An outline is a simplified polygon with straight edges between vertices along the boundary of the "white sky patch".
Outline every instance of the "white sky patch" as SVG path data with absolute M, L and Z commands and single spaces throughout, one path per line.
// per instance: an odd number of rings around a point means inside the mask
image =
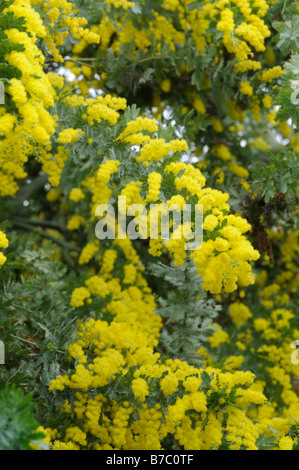
M 63 75 L 69 82 L 74 81 L 76 79 L 76 75 L 68 69 L 62 67 L 60 68 L 59 68 L 58 72 L 62 72 L 61 75 Z

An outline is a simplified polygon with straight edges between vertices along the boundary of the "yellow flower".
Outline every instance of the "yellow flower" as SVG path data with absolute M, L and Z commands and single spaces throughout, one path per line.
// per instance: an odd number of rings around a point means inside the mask
M 235 302 L 230 305 L 229 310 L 229 314 L 231 317 L 233 322 L 237 327 L 238 328 L 242 325 L 247 323 L 247 320 L 252 317 L 252 314 L 249 309 L 245 304 L 239 302 Z
M 249 82 L 245 81 L 241 81 L 240 86 L 240 90 L 242 94 L 251 96 L 253 93 L 253 89 Z

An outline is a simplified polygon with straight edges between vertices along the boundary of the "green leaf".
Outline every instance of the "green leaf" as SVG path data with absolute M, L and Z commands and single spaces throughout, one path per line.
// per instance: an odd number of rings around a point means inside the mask
M 291 50 L 295 51 L 298 50 L 299 42 L 299 18 L 295 16 L 290 19 L 290 20 L 278 22 L 279 21 L 274 21 L 273 24 L 274 28 L 279 32 L 279 40 L 277 46 L 285 57 Z
M 0 393 L 0 427 L 1 431 L 0 436 L 0 450 L 31 450 L 30 443 L 46 436 L 41 433 L 37 433 L 38 424 L 33 417 L 32 412 L 34 408 L 34 405 L 32 401 L 32 395 L 30 394 L 24 396 L 22 391 L 14 386 L 10 386 L 6 385 L 4 389 Z
M 15 17 L 13 12 L 7 12 L 7 13 L 1 16 L 0 17 L 0 29 L 6 30 L 11 29 L 17 29 L 20 31 L 27 31 L 25 26 L 23 25 L 27 22 L 26 21 L 24 17 Z
M 22 72 L 18 69 L 15 67 L 5 63 L 0 63 L 0 79 L 4 79 L 2 78 L 8 79 L 15 78 L 20 79 L 22 75 Z

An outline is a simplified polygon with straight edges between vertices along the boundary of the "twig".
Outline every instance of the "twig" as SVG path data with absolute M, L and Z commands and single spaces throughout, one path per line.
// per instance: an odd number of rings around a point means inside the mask
M 37 191 L 43 187 L 48 180 L 48 176 L 46 175 L 41 175 L 37 177 L 31 182 L 31 183 L 21 188 L 19 192 L 17 193 L 16 198 L 23 201 L 29 199 L 33 193 L 34 194 Z
M 13 225 L 16 227 L 26 230 L 32 231 L 37 233 L 42 237 L 48 239 L 49 239 L 55 243 L 56 243 L 62 247 L 67 249 L 71 251 L 81 252 L 80 248 L 65 241 L 53 236 L 42 230 L 40 230 L 32 226 L 27 223 L 23 223 L 15 221 L 14 220 Z
M 63 233 L 67 231 L 67 228 L 64 226 L 55 222 L 50 221 L 46 220 L 38 220 L 26 219 L 19 217 L 18 217 L 13 220 L 16 222 L 28 224 L 35 226 L 46 227 L 54 229 L 63 232 Z

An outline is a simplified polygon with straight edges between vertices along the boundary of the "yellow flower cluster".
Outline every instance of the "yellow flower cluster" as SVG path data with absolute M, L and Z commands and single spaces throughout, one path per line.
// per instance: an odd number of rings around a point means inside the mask
M 129 8 L 134 7 L 135 3 L 127 0 L 105 0 L 105 3 L 108 5 L 113 5 L 114 8 L 121 8 L 125 10 L 126 10 Z
M 131 239 L 114 240 L 115 249 L 109 249 L 105 250 L 99 262 L 100 266 L 99 272 L 86 280 L 84 287 L 76 288 L 73 292 L 71 300 L 71 306 L 76 307 L 83 306 L 86 299 L 90 302 L 93 296 L 99 296 L 103 299 L 110 299 L 105 308 L 117 321 L 123 322 L 125 321 L 133 325 L 139 325 L 140 331 L 146 331 L 147 336 L 155 343 L 161 324 L 160 317 L 155 314 L 155 302 L 145 280 L 142 275 L 143 267 L 137 254 L 132 245 Z M 123 277 L 114 277 L 114 268 L 119 257 L 122 258 L 123 254 L 127 261 L 123 266 Z M 98 253 L 99 247 L 95 245 L 90 248 Z M 118 268 L 115 272 L 119 272 Z
M 249 82 L 245 81 L 241 81 L 240 86 L 240 91 L 245 95 L 249 95 L 250 97 L 253 93 L 253 89 Z
M 63 144 L 74 143 L 78 141 L 79 135 L 79 131 L 82 135 L 82 131 L 79 129 L 67 128 L 60 132 L 57 139 L 57 142 Z
M 217 327 L 217 328 L 214 332 L 209 338 L 208 340 L 212 348 L 216 348 L 223 343 L 225 343 L 229 342 L 229 336 L 227 332 L 225 332 L 221 326 L 217 324 L 213 324 L 210 326 Z
M 295 232 L 284 239 L 283 234 L 275 232 L 269 232 L 269 236 L 274 240 L 281 240 L 280 249 L 282 257 L 279 262 L 285 265 L 290 262 L 291 270 L 287 269 L 273 278 L 271 285 L 267 279 L 266 271 L 261 271 L 257 278 L 256 283 L 260 290 L 260 304 L 250 311 L 244 302 L 236 301 L 230 304 L 228 312 L 236 328 L 236 335 L 228 335 L 229 329 L 220 326 L 208 340 L 209 346 L 198 351 L 203 357 L 205 366 L 214 364 L 214 351 L 209 350 L 217 348 L 217 356 L 223 358 L 223 370 L 237 370 L 247 367 L 244 358 L 246 353 L 247 361 L 255 365 L 255 370 L 262 370 L 261 375 L 264 379 L 256 381 L 250 392 L 246 391 L 241 401 L 249 399 L 252 403 L 256 391 L 264 393 L 270 400 L 267 405 L 262 404 L 257 407 L 252 407 L 248 414 L 258 425 L 260 431 L 270 438 L 273 431 L 279 435 L 275 449 L 292 449 L 298 438 L 289 436 L 290 427 L 295 424 L 299 416 L 298 412 L 299 396 L 296 388 L 299 374 L 298 365 L 291 360 L 292 350 L 290 346 L 294 340 L 298 338 L 298 330 L 294 328 L 295 322 L 295 314 L 288 306 L 292 294 L 298 290 L 299 280 L 299 275 L 294 273 L 294 260 L 298 251 L 298 237 Z M 229 342 L 229 351 L 235 350 L 235 355 L 227 356 L 227 349 Z M 287 246 L 288 256 L 283 257 Z
M 229 314 L 232 319 L 233 323 L 235 324 L 238 329 L 241 325 L 247 323 L 247 320 L 252 317 L 252 315 L 248 307 L 244 304 L 239 302 L 236 302 L 229 305 Z
M 232 155 L 230 151 L 226 145 L 222 144 L 217 144 L 214 149 L 218 157 L 222 159 L 223 161 L 227 161 L 232 159 Z
M 134 396 L 138 401 L 143 402 L 145 401 L 145 399 L 149 392 L 147 382 L 143 379 L 139 377 L 132 381 L 132 385 L 131 386 Z
M 133 265 L 135 264 L 129 264 L 124 266 L 124 276 L 123 283 L 125 284 L 129 284 L 134 285 L 135 281 L 136 281 L 137 271 L 135 266 Z
M 249 175 L 249 171 L 245 168 L 233 162 L 231 163 L 230 163 L 228 167 L 229 171 L 238 176 L 242 178 L 247 178 Z
M 161 361 L 159 355 L 153 352 L 149 337 L 134 326 L 114 320 L 110 325 L 102 321 L 90 320 L 79 327 L 77 341 L 69 346 L 69 357 L 78 362 L 74 373 L 62 375 L 51 381 L 50 390 L 55 390 L 74 393 L 73 407 L 67 398 L 60 410 L 69 414 L 70 423 L 65 431 L 58 429 L 53 434 L 52 449 L 78 445 L 80 449 L 107 450 L 121 449 L 126 450 L 159 450 L 163 439 L 170 433 L 185 450 L 200 449 L 217 449 L 225 438 L 231 449 L 257 449 L 256 442 L 259 436 L 259 427 L 248 415 L 247 410 L 253 405 L 258 408 L 264 406 L 265 396 L 257 390 L 252 373 L 237 371 L 224 373 L 219 369 L 208 367 L 203 371 L 177 359 Z M 126 380 L 136 401 L 131 400 L 122 387 L 123 399 L 117 402 L 105 396 L 104 391 L 107 385 L 114 382 L 121 384 L 121 380 Z M 160 401 L 150 406 L 146 403 L 153 385 L 160 388 L 162 395 L 169 401 L 165 405 L 167 412 L 163 411 Z M 237 398 L 226 407 L 226 420 L 223 419 L 223 408 L 233 387 L 236 387 Z M 136 420 L 129 420 L 130 415 L 136 409 L 134 403 L 138 403 L 138 414 Z M 209 387 L 205 386 L 200 376 L 204 372 L 209 378 Z M 91 395 L 87 392 L 102 387 L 101 391 Z M 213 408 L 210 408 L 208 400 L 213 393 Z M 87 360 L 92 343 L 93 357 Z M 184 388 L 184 393 L 179 393 L 180 386 Z M 153 401 L 155 394 L 149 398 Z
M 87 299 L 90 297 L 90 293 L 87 289 L 83 287 L 78 287 L 80 288 L 75 288 L 72 294 L 71 301 L 70 303 L 72 307 L 76 307 L 83 306 L 84 304 L 85 299 Z
M 81 216 L 78 214 L 74 214 L 76 215 L 71 216 L 67 224 L 67 229 L 70 230 L 76 230 L 81 226 L 85 219 Z
M 254 139 L 253 140 L 250 145 L 251 145 L 252 148 L 255 148 L 261 151 L 265 152 L 271 149 L 269 145 L 263 137 L 258 137 Z
M 268 95 L 266 95 L 263 99 L 262 101 L 265 108 L 269 109 L 270 107 L 271 109 L 272 103 L 272 98 Z
M 191 196 L 196 195 L 198 199 L 197 203 L 202 205 L 203 211 L 203 229 L 209 237 L 209 232 L 219 235 L 203 242 L 201 246 L 191 252 L 191 256 L 198 269 L 198 274 L 203 277 L 203 288 L 215 294 L 220 293 L 222 289 L 226 292 L 233 292 L 237 287 L 237 281 L 242 285 L 248 285 L 254 282 L 249 262 L 258 259 L 259 254 L 246 239 L 243 234 L 250 230 L 251 226 L 245 219 L 235 215 L 227 215 L 229 209 L 228 194 L 209 188 L 204 188 L 205 180 L 199 169 L 179 161 L 165 167 L 165 172 L 171 172 L 176 175 L 175 184 L 177 190 L 187 189 Z M 177 244 L 177 255 L 176 264 L 182 264 L 185 258 L 182 254 L 182 240 L 176 240 Z M 176 259 L 176 248 L 173 244 L 174 255 Z
M 151 172 L 148 177 L 148 191 L 146 199 L 149 201 L 154 202 L 158 200 L 159 198 L 160 191 L 162 179 L 162 175 L 159 173 L 155 172 Z
M 289 345 L 299 331 L 290 331 L 296 314 L 288 305 L 299 285 L 295 258 L 299 252 L 298 234 L 291 234 L 282 246 L 281 255 L 287 270 L 262 288 L 257 302 L 261 304 L 258 316 L 246 304 L 241 292 L 234 296 L 227 310 L 237 334 L 231 338 L 222 325 L 214 324 L 215 331 L 201 351 L 205 364 L 199 368 L 177 359 L 163 359 L 154 350 L 158 343 L 162 320 L 156 313 L 156 301 L 143 275 L 144 267 L 129 238 L 100 243 L 92 236 L 85 241 L 78 260 L 79 266 L 93 262 L 84 284 L 73 289 L 70 306 L 77 310 L 99 299 L 102 310 L 94 313 L 107 321 L 91 319 L 79 326 L 78 339 L 68 347 L 69 362 L 76 362 L 70 372 L 59 376 L 51 382 L 50 390 L 62 391 L 66 401 L 60 410 L 70 415 L 67 424 L 56 430 L 48 430 L 52 449 L 160 449 L 164 438 L 170 435 L 184 449 L 216 449 L 224 443 L 231 449 L 257 449 L 257 441 L 261 433 L 271 436 L 274 428 L 278 449 L 291 449 L 295 441 L 288 434 L 292 416 L 299 420 L 299 400 L 292 387 L 291 377 L 299 374 L 289 359 Z M 73 49 L 79 54 L 90 44 L 97 44 L 102 34 L 101 54 L 109 49 L 120 54 L 123 46 L 133 41 L 132 59 L 138 49 L 146 51 L 154 39 L 158 44 L 166 43 L 172 52 L 181 48 L 192 34 L 197 49 L 204 56 L 204 49 L 211 44 L 211 30 L 216 30 L 226 54 L 233 58 L 235 73 L 260 70 L 262 63 L 255 59 L 261 52 L 268 65 L 274 62 L 264 43 L 270 32 L 264 19 L 269 6 L 265 0 L 218 0 L 204 3 L 200 10 L 190 7 L 191 0 L 164 0 L 160 6 L 170 14 L 166 17 L 152 10 L 147 32 L 140 20 L 126 21 L 135 3 L 129 1 L 105 0 L 109 12 L 118 11 L 119 15 L 113 24 L 104 12 L 100 25 L 90 30 L 84 28 L 88 20 L 75 17 L 75 5 L 65 0 L 50 0 L 43 5 L 41 0 L 14 0 L 2 13 L 12 12 L 17 18 L 24 18 L 24 32 L 8 26 L 5 35 L 9 42 L 25 46 L 11 49 L 4 57 L 5 62 L 16 69 L 18 78 L 12 78 L 7 89 L 10 112 L 0 109 L 0 195 L 12 195 L 18 190 L 15 180 L 26 177 L 23 167 L 29 155 L 37 156 L 52 186 L 57 186 L 66 161 L 79 139 L 94 149 L 99 129 L 110 130 L 115 146 L 98 153 L 96 177 L 89 175 L 71 189 L 67 186 L 68 208 L 76 210 L 68 216 L 67 229 L 73 231 L 83 225 L 88 229 L 97 216 L 95 209 L 99 204 L 108 203 L 119 195 L 126 196 L 127 204 L 156 202 L 158 212 L 164 199 L 168 207 L 176 204 L 181 208 L 190 201 L 202 205 L 204 242 L 189 255 L 203 281 L 202 288 L 213 294 L 229 294 L 254 282 L 250 262 L 258 260 L 259 254 L 244 236 L 252 228 L 239 214 L 230 214 L 229 194 L 204 186 L 207 182 L 199 168 L 204 168 L 208 159 L 197 166 L 174 160 L 181 157 L 175 153 L 189 150 L 185 139 L 160 139 L 163 129 L 154 118 L 138 117 L 126 123 L 126 100 L 109 95 L 86 98 L 94 68 L 87 66 L 76 66 L 72 69 L 79 76 L 82 71 L 86 79 L 77 85 L 81 93 L 62 95 L 63 106 L 73 107 L 80 124 L 76 127 L 59 127 L 53 156 L 51 140 L 56 128 L 56 117 L 51 114 L 59 90 L 64 89 L 64 79 L 58 75 L 44 72 L 44 57 L 36 44 L 41 38 L 56 61 L 60 60 L 58 49 L 69 33 L 79 42 Z M 161 238 L 150 240 L 149 253 L 157 257 L 168 250 L 178 267 L 186 261 L 185 236 L 195 225 L 182 222 L 166 243 Z M 281 391 L 270 406 L 266 402 L 267 385 L 255 381 L 253 373 L 239 369 L 246 366 L 245 353 L 249 352 L 268 364 L 264 371 L 272 385 Z M 233 144 L 218 135 L 209 151 L 221 158 L 227 170 L 243 179 L 249 176 L 248 170 L 237 163 L 231 151 Z M 240 80 L 240 93 L 251 97 L 250 110 L 257 123 L 261 119 L 261 102 L 266 110 L 272 107 L 272 96 L 256 94 L 247 75 Z M 246 115 L 236 100 L 227 101 L 228 117 L 240 124 Z M 280 77 L 283 68 L 275 66 L 255 75 L 268 85 Z M 202 95 L 197 92 L 190 95 L 193 108 L 200 114 L 210 113 Z M 128 150 L 128 168 L 138 168 L 140 182 L 132 174 L 122 179 L 125 164 L 120 157 L 123 149 Z M 228 121 L 208 114 L 209 126 L 217 133 L 222 133 Z M 216 367 L 212 352 L 229 349 L 220 368 Z M 251 148 L 267 151 L 267 142 L 261 138 L 250 141 Z M 157 94 L 170 92 L 171 79 L 166 77 Z M 280 124 L 281 135 L 290 136 L 293 132 L 286 121 Z M 47 29 L 31 3 L 47 13 Z M 84 203 L 91 211 L 90 221 L 78 213 Z M 218 183 L 225 179 L 221 166 L 213 171 Z M 54 202 L 63 192 L 50 190 L 46 198 Z M 0 230 L 0 249 L 8 247 L 6 235 Z M 211 86 L 208 75 L 204 78 L 203 91 Z M 237 133 L 243 127 L 237 124 L 228 129 Z M 7 260 L 0 250 L 0 267 Z M 111 399 L 111 384 L 118 400 Z M 154 208 L 145 220 L 148 227 Z M 298 144 L 295 135 L 291 141 L 295 148 Z M 255 353 L 256 340 L 261 343 Z M 94 126 L 91 133 L 83 131 Z
M 217 24 L 217 29 L 222 32 L 228 32 L 230 33 L 234 31 L 235 24 L 234 23 L 234 16 L 232 11 L 228 8 L 224 8 L 221 12 L 221 19 Z
M 253 119 L 258 123 L 260 120 L 261 113 L 260 112 L 260 104 L 259 99 L 257 95 L 254 95 L 252 98 L 250 105 L 250 107 Z
M 118 110 L 123 110 L 126 106 L 126 100 L 122 98 L 113 97 L 109 94 L 104 97 L 100 95 L 96 98 L 92 99 L 86 99 L 83 104 L 86 105 L 86 118 L 88 122 L 91 126 L 96 122 L 98 123 L 104 119 L 108 121 L 112 125 L 116 124 L 118 120 L 119 116 Z
M 219 230 L 220 234 L 220 240 L 212 240 L 204 241 L 201 247 L 193 253 L 191 255 L 195 262 L 198 268 L 198 274 L 202 274 L 204 282 L 203 287 L 211 292 L 215 294 L 220 293 L 223 288 L 225 292 L 231 292 L 236 289 L 238 281 L 241 285 L 248 285 L 254 282 L 248 261 L 258 259 L 259 255 L 252 247 L 242 234 L 244 229 L 246 232 L 249 228 L 246 221 L 237 216 L 230 215 L 224 218 L 219 210 L 220 219 L 227 221 L 227 224 Z
M 126 203 L 127 209 L 130 205 L 135 204 L 140 204 L 144 205 L 144 202 L 141 196 L 141 190 L 142 186 L 141 182 L 137 181 L 133 181 L 129 183 L 120 191 L 120 196 L 126 197 Z
M 83 113 L 81 117 L 91 126 L 98 124 L 105 119 L 112 125 L 115 125 L 119 118 L 119 114 L 117 111 L 126 107 L 126 100 L 108 95 L 85 99 L 80 96 L 74 94 L 63 98 L 65 104 L 71 107 L 82 106 Z M 43 152 L 44 163 L 43 164 L 43 170 L 50 175 L 49 181 L 53 187 L 59 184 L 61 174 L 68 157 L 70 148 L 72 144 L 77 142 L 79 138 L 85 138 L 85 132 L 79 128 L 65 128 L 60 131 L 57 140 L 58 144 L 59 143 L 56 154 L 52 157 L 51 153 Z M 92 207 L 93 217 L 97 205 L 109 201 L 110 194 L 110 190 L 107 186 L 108 181 L 101 175 L 101 169 L 105 173 L 105 163 L 107 168 L 112 164 L 109 161 L 100 165 L 99 175 L 96 181 L 89 177 L 85 182 L 86 187 L 93 192 L 93 198 L 94 206 Z M 82 191 L 79 187 L 75 193 L 71 193 L 71 197 L 75 198 L 77 202 L 85 197 Z M 117 171 L 114 167 L 112 162 L 113 170 L 111 168 L 111 174 Z M 92 139 L 88 138 L 85 142 L 91 143 Z
M 8 246 L 8 241 L 6 235 L 0 229 L 0 248 L 7 248 Z M 1 250 L 0 253 L 0 267 L 5 263 L 6 259 L 6 258 L 2 252 Z
M 69 195 L 69 199 L 74 202 L 78 202 L 83 199 L 85 198 L 85 196 L 82 190 L 83 189 L 77 188 L 72 188 L 72 189 Z
M 140 145 L 150 140 L 150 137 L 141 131 L 147 131 L 151 133 L 158 131 L 157 120 L 139 116 L 136 120 L 130 121 L 127 123 L 126 127 L 122 133 L 118 136 L 117 140 L 121 140 L 132 145 Z
M 49 182 L 53 187 L 57 187 L 59 184 L 62 171 L 68 158 L 69 153 L 69 149 L 65 149 L 63 145 L 59 145 L 57 148 L 56 154 L 52 156 L 50 152 L 42 152 L 43 157 L 44 156 L 42 169 L 45 173 L 49 175 Z
M 181 207 L 188 202 L 189 197 L 197 196 L 197 202 L 202 205 L 204 218 L 203 225 L 204 234 L 209 238 L 196 250 L 192 251 L 191 256 L 198 269 L 198 274 L 202 276 L 204 281 L 203 288 L 215 294 L 222 291 L 231 292 L 237 288 L 237 283 L 244 286 L 254 283 L 249 262 L 258 259 L 259 254 L 246 239 L 243 234 L 250 230 L 250 226 L 247 221 L 236 215 L 227 215 L 229 211 L 228 194 L 209 188 L 205 188 L 205 179 L 200 170 L 192 165 L 181 162 L 172 162 L 164 168 L 165 175 L 173 173 L 175 177 L 174 182 L 173 195 L 166 205 L 177 204 Z M 150 172 L 148 178 L 148 187 L 145 191 L 145 200 L 142 194 L 143 189 L 141 181 L 132 181 L 126 184 L 119 194 L 126 197 L 127 207 L 135 202 L 145 205 L 146 201 L 158 201 L 156 208 L 161 218 L 159 195 L 162 176 L 159 172 Z M 113 190 L 107 186 L 112 174 L 118 172 L 119 160 L 108 160 L 100 165 L 95 182 L 91 185 L 93 209 L 100 203 L 108 203 Z M 170 240 L 166 243 L 166 247 L 174 258 L 175 265 L 180 265 L 184 263 L 186 257 L 185 244 L 185 233 L 190 232 L 192 227 L 182 226 L 177 227 L 178 233 L 173 233 Z M 163 241 L 158 230 L 158 238 L 150 241 L 149 253 L 158 257 L 163 251 Z M 88 262 L 96 252 L 96 247 L 92 242 L 90 255 L 85 254 L 86 247 L 80 256 L 79 263 Z M 148 145 L 160 144 L 160 139 L 151 138 L 151 142 L 142 148 Z M 148 214 L 148 226 L 152 222 L 152 207 Z M 104 275 L 105 258 L 104 256 L 102 268 Z M 185 199 L 184 195 L 186 191 L 190 195 Z M 134 129 L 134 125 L 130 123 L 129 129 Z M 168 145 L 163 142 L 164 148 Z M 159 152 L 162 146 L 158 145 Z M 122 135 L 127 136 L 127 131 Z M 79 221 L 77 216 L 74 221 Z M 109 251 L 104 255 L 108 256 Z
M 96 177 L 96 181 L 94 185 L 93 196 L 92 200 L 94 204 L 94 208 L 99 204 L 108 203 L 111 195 L 112 191 L 108 186 L 109 180 L 110 182 L 111 175 L 118 172 L 119 162 L 118 160 L 108 160 L 100 165 Z
M 98 243 L 96 242 L 93 242 L 89 243 L 83 248 L 78 261 L 80 265 L 89 263 L 89 262 L 96 253 L 97 253 L 98 249 Z
M 49 51 L 56 62 L 63 62 L 63 58 L 59 51 L 59 47 L 63 45 L 65 39 L 71 34 L 74 39 L 78 39 L 84 41 L 85 45 L 94 44 L 98 44 L 100 40 L 99 35 L 85 27 L 87 23 L 86 17 L 76 17 L 77 9 L 75 3 L 64 0 L 48 0 L 46 3 L 41 0 L 31 0 L 32 5 L 36 5 L 43 14 L 48 19 L 47 26 L 44 26 L 45 32 L 44 37 L 44 41 Z
M 0 195 L 14 195 L 18 188 L 15 180 L 24 178 L 26 174 L 22 167 L 30 154 L 35 154 L 46 148 L 51 148 L 50 139 L 55 130 L 56 120 L 49 112 L 49 108 L 53 107 L 56 93 L 47 75 L 43 70 L 44 56 L 36 45 L 36 41 L 45 36 L 45 28 L 39 15 L 32 7 L 29 0 L 16 0 L 3 10 L 3 15 L 13 13 L 15 17 L 24 19 L 24 30 L 21 31 L 13 27 L 9 28 L 8 23 L 4 35 L 10 43 L 20 44 L 20 48 L 12 48 L 5 56 L 5 63 L 15 68 L 20 75 L 20 78 L 12 78 L 8 87 L 7 91 L 11 98 L 10 111 L 6 113 L 3 107 L 1 111 L 0 124 L 0 134 L 2 138 L 0 144 L 0 172 L 1 184 Z
M 272 82 L 273 79 L 276 79 L 280 77 L 283 71 L 282 67 L 280 66 L 275 66 L 271 68 L 260 73 L 260 80 L 264 82 Z
M 100 273 L 102 277 L 106 280 L 112 278 L 111 274 L 114 268 L 114 265 L 117 258 L 118 252 L 114 249 L 106 249 L 104 253 L 101 262 L 101 266 Z
M 153 139 L 147 143 L 141 148 L 140 153 L 136 158 L 136 162 L 142 162 L 144 166 L 148 166 L 149 163 L 158 161 L 162 159 L 170 153 L 180 152 L 188 149 L 187 143 L 184 139 L 180 140 L 176 139 L 166 143 L 164 139 L 161 139 Z
M 184 45 L 189 35 L 193 37 L 197 49 L 200 53 L 211 42 L 211 37 L 208 31 L 210 27 L 216 25 L 218 31 L 223 33 L 223 45 L 228 51 L 236 56 L 237 62 L 235 69 L 237 73 L 249 70 L 258 70 L 262 67 L 260 61 L 251 59 L 255 51 L 265 51 L 265 39 L 270 36 L 270 30 L 262 18 L 266 15 L 269 5 L 265 0 L 258 1 L 254 0 L 234 0 L 230 2 L 219 0 L 212 3 L 206 2 L 198 9 L 189 9 L 189 0 L 168 0 L 163 2 L 162 8 L 169 12 L 169 18 L 152 9 L 152 18 L 149 24 L 149 28 L 145 27 L 141 19 L 135 16 L 133 22 L 131 10 L 128 14 L 128 2 L 120 2 L 123 8 L 116 13 L 115 24 L 111 22 L 108 13 L 103 14 L 98 30 L 101 36 L 100 48 L 105 52 L 109 45 L 116 52 L 120 51 L 121 44 L 127 44 L 133 42 L 135 46 L 132 56 L 133 59 L 137 50 L 147 50 L 151 42 L 166 42 L 170 49 L 174 51 L 177 45 Z M 170 83 L 166 78 L 163 92 L 168 92 Z M 84 48 L 84 44 L 80 44 L 80 52 Z M 117 1 L 117 9 L 121 5 Z

